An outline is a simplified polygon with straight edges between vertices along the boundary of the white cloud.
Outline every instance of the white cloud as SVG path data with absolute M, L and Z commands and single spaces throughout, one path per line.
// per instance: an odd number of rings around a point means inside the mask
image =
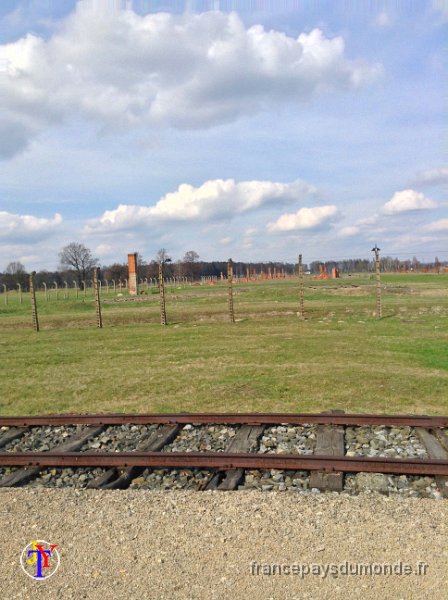
M 384 11 L 383 11 L 377 15 L 374 21 L 374 25 L 380 28 L 387 28 L 392 26 L 393 22 L 393 20 L 390 14 Z
M 374 214 L 372 215 L 358 220 L 357 223 L 360 227 L 369 227 L 369 226 L 377 224 L 379 218 L 379 214 Z
M 360 231 L 360 227 L 355 225 L 351 225 L 353 226 L 348 226 L 341 228 L 338 232 L 338 237 L 349 237 L 357 235 Z
M 0 75 L 2 91 L 0 103 L 0 156 L 11 157 L 22 149 L 42 130 L 72 117 L 89 118 L 107 130 L 120 131 L 135 126 L 202 128 L 224 123 L 281 104 L 308 101 L 313 95 L 328 91 L 355 89 L 376 79 L 382 71 L 381 66 L 346 59 L 343 38 L 337 37 L 330 39 L 317 29 L 294 38 L 280 31 L 266 30 L 259 24 L 246 28 L 236 13 L 209 12 L 200 14 L 186 13 L 182 15 L 156 13 L 140 16 L 130 10 L 104 12 L 99 19 L 89 8 L 88 4 L 79 2 L 75 11 L 47 41 L 31 33 L 13 43 L 0 45 Z
M 306 207 L 302 208 L 295 213 L 287 213 L 282 215 L 274 222 L 267 224 L 268 230 L 272 232 L 287 231 L 314 229 L 335 220 L 339 216 L 339 212 L 336 206 L 331 205 L 309 208 Z
M 29 215 L 21 215 L 0 211 L 0 244 L 4 241 L 14 241 L 29 242 L 44 238 L 49 233 L 56 230 L 62 224 L 62 217 L 58 212 L 51 218 L 40 218 Z
M 102 256 L 106 256 L 110 255 L 113 251 L 113 246 L 109 244 L 100 244 L 96 246 L 95 251 L 98 255 Z
M 432 223 L 428 224 L 425 228 L 425 230 L 433 232 L 446 231 L 448 232 L 448 219 L 444 218 L 446 219 L 441 219 Z
M 441 167 L 439 168 L 431 169 L 420 172 L 413 181 L 414 185 L 436 185 L 441 184 L 448 183 L 448 167 Z
M 444 0 L 433 0 L 432 3 L 432 9 L 440 15 L 442 22 L 442 23 L 446 23 L 448 20 L 448 3 Z
M 391 199 L 391 200 L 384 204 L 382 208 L 382 212 L 387 215 L 392 215 L 421 210 L 429 210 L 437 208 L 438 204 L 421 193 L 411 189 L 407 189 L 395 193 Z
M 250 236 L 254 235 L 257 231 L 257 229 L 253 227 L 247 227 L 244 232 L 245 236 Z
M 181 184 L 176 191 L 165 195 L 153 206 L 119 205 L 116 209 L 107 211 L 98 219 L 90 220 L 87 225 L 87 231 L 112 231 L 130 229 L 160 222 L 175 221 L 209 221 L 225 219 L 262 208 L 272 206 L 279 207 L 296 202 L 316 193 L 316 188 L 300 180 L 290 183 L 282 183 L 267 181 L 250 181 L 236 182 L 232 179 L 225 180 L 220 179 L 207 181 L 198 187 L 187 184 Z

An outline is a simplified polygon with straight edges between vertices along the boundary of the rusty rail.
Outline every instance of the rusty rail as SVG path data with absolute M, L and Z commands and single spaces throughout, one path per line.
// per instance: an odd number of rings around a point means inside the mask
M 49 415 L 0 417 L 0 426 L 27 427 L 45 425 L 74 425 L 78 424 L 91 425 L 156 424 L 186 424 L 190 423 L 199 424 L 210 424 L 271 425 L 288 424 L 292 425 L 307 424 L 328 424 L 354 426 L 371 425 L 420 427 L 428 429 L 448 427 L 448 416 L 408 415 L 356 414 L 290 413 L 183 413 L 161 414 L 57 414 Z
M 0 453 L 0 466 L 43 467 L 110 467 L 123 468 L 135 466 L 141 467 L 202 468 L 225 470 L 238 468 L 249 469 L 314 470 L 330 472 L 375 472 L 420 475 L 448 475 L 448 461 L 436 459 L 421 460 L 417 459 L 394 459 L 371 457 L 345 457 L 281 454 L 270 454 L 266 455 L 242 453 L 208 452 L 173 452 L 169 453 L 159 452 L 28 452 L 24 453 L 4 452 Z

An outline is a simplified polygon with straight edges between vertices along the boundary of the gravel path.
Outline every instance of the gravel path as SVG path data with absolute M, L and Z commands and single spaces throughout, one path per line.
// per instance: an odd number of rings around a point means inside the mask
M 136 490 L 108 492 L 78 490 L 0 489 L 1 520 L 0 529 L 2 568 L 0 579 L 0 598 L 60 600 L 70 599 L 159 600 L 280 600 L 307 599 L 376 600 L 380 598 L 414 600 L 445 597 L 448 586 L 448 502 L 385 497 L 375 494 L 357 496 L 235 493 L 151 492 Z M 19 561 L 22 549 L 36 538 L 60 545 L 61 565 L 52 578 L 38 584 L 21 571 Z M 428 564 L 426 575 L 381 575 L 323 576 L 322 564 L 344 566 L 349 563 L 408 564 L 415 568 L 418 560 Z M 277 565 L 295 565 L 318 564 L 322 575 L 269 575 L 261 573 Z

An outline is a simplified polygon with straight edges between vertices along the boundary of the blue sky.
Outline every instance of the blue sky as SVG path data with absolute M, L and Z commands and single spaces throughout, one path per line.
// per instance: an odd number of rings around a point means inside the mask
M 29 269 L 55 269 L 61 247 L 74 240 L 86 244 L 103 264 L 124 260 L 128 252 L 138 251 L 149 261 L 162 246 L 176 259 L 192 248 L 205 260 L 294 260 L 302 252 L 305 261 L 368 255 L 376 242 L 384 253 L 405 258 L 448 259 L 448 174 L 446 123 L 447 2 L 318 0 L 179 2 L 85 0 L 81 2 L 48 0 L 2 1 L 0 15 L 0 271 L 12 260 L 20 260 Z

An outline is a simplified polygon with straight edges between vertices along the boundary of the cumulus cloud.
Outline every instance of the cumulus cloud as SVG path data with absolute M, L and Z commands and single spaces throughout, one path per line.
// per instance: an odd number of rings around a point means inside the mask
M 267 224 L 268 231 L 277 232 L 313 229 L 318 228 L 333 221 L 339 216 L 339 212 L 336 206 L 332 205 L 309 208 L 305 207 L 300 209 L 295 213 L 287 213 L 282 215 L 274 222 Z
M 90 220 L 87 225 L 88 231 L 112 231 L 129 229 L 140 226 L 170 221 L 214 221 L 224 219 L 266 207 L 279 207 L 298 201 L 316 193 L 316 188 L 300 180 L 290 183 L 282 183 L 267 181 L 250 181 L 236 182 L 232 179 L 224 180 L 208 180 L 198 187 L 187 184 L 181 184 L 176 191 L 165 195 L 154 206 L 143 206 L 122 204 L 113 210 L 105 211 L 99 219 Z
M 0 244 L 4 241 L 35 241 L 39 239 L 43 239 L 47 234 L 57 229 L 62 222 L 62 217 L 59 213 L 55 213 L 53 218 L 40 218 L 29 215 L 21 215 L 0 211 Z
M 384 204 L 382 208 L 383 214 L 390 215 L 394 215 L 408 212 L 424 210 L 429 210 L 437 208 L 438 204 L 421 193 L 411 189 L 407 189 L 395 193 L 391 199 L 391 200 Z
M 441 184 L 448 183 L 448 167 L 441 167 L 439 168 L 431 169 L 423 171 L 418 174 L 414 180 L 414 185 L 419 185 L 423 186 L 426 185 L 437 185 Z
M 340 37 L 328 38 L 318 29 L 292 37 L 275 30 L 266 31 L 260 24 L 247 28 L 236 13 L 207 12 L 199 14 L 187 13 L 183 15 L 156 13 L 141 16 L 130 10 L 109 11 L 99 15 L 80 1 L 76 9 L 47 41 L 31 33 L 13 43 L 0 45 L 0 77 L 2 89 L 0 104 L 0 156 L 9 157 L 22 150 L 40 130 L 73 117 L 92 119 L 107 130 L 127 130 L 133 126 L 199 128 L 214 126 L 282 104 L 306 101 L 316 94 L 333 90 L 351 90 L 369 83 L 381 74 L 382 67 L 345 57 L 344 40 Z

